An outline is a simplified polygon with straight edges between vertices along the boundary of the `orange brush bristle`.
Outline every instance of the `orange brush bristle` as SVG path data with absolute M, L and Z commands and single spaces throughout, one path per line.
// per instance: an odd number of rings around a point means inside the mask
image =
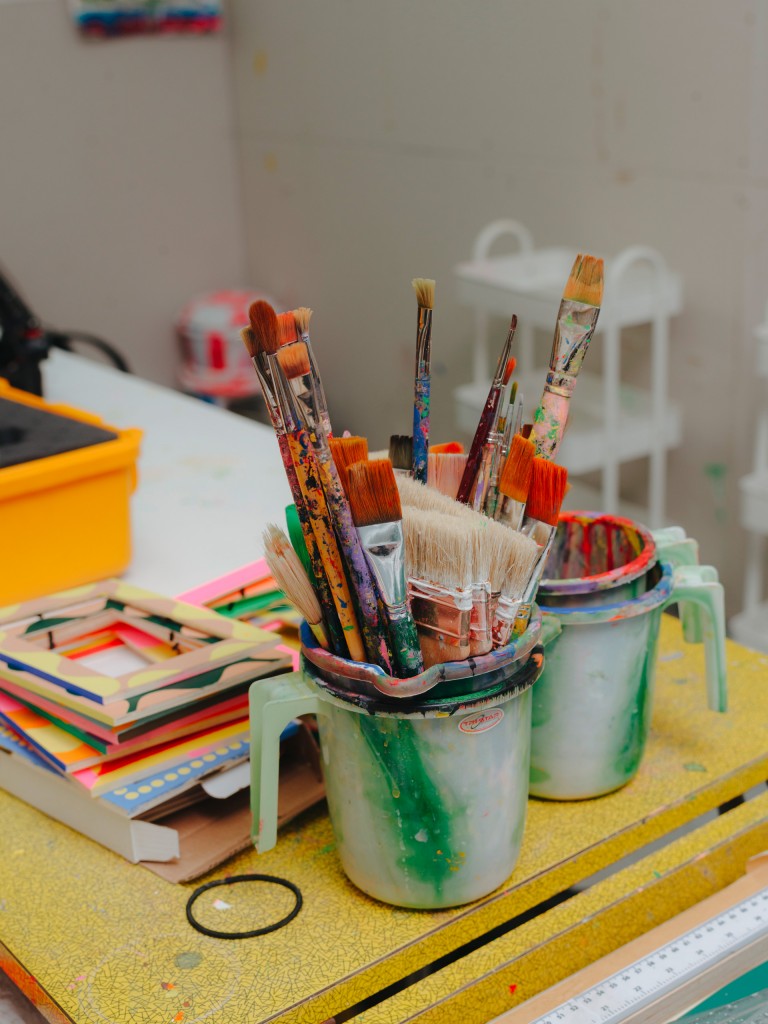
M 366 437 L 350 436 L 338 438 L 330 437 L 329 441 L 332 458 L 337 469 L 344 492 L 349 496 L 348 475 L 348 468 L 355 463 L 368 461 L 368 443 Z
M 403 519 L 399 493 L 392 465 L 388 458 L 363 462 L 357 462 L 348 467 L 349 504 L 355 526 L 361 527 Z
M 298 342 L 287 347 L 278 349 L 278 359 L 287 379 L 290 380 L 310 372 L 310 362 L 306 342 Z
M 276 312 L 271 305 L 263 300 L 258 300 L 251 305 L 249 311 L 250 326 L 251 330 L 250 337 L 253 341 L 255 349 L 254 355 L 258 355 L 263 353 L 272 354 L 278 350 L 280 346 L 278 321 Z
M 551 526 L 556 526 L 567 485 L 567 473 L 566 468 L 538 456 L 532 460 L 531 480 L 525 510 L 526 517 L 532 518 Z
M 453 441 L 440 444 L 430 445 L 428 451 L 429 454 L 463 454 L 465 451 L 464 445 L 460 442 Z
M 599 307 L 602 301 L 604 280 L 604 267 L 603 260 L 586 254 L 579 254 L 574 263 L 563 293 L 563 299 L 579 302 L 594 306 Z
M 514 357 L 510 357 L 507 361 L 505 368 L 503 377 L 503 381 L 504 385 L 507 385 L 512 374 L 516 366 L 516 360 Z
M 516 502 L 526 502 L 529 493 L 535 453 L 535 443 L 517 434 L 512 439 L 509 453 L 501 474 L 498 485 L 499 491 Z
M 279 332 L 279 340 L 281 346 L 289 344 L 298 340 L 298 334 L 293 312 L 277 313 L 277 317 Z

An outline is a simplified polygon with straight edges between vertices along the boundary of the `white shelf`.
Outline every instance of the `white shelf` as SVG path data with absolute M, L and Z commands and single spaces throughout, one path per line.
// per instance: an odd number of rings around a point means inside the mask
M 605 429 L 602 379 L 594 375 L 581 373 L 572 399 L 566 434 L 557 458 L 572 475 L 600 471 L 610 455 L 622 462 L 649 456 L 659 447 L 667 450 L 678 445 L 681 439 L 682 419 L 679 407 L 667 404 L 659 437 L 653 415 L 651 394 L 641 389 L 625 384 L 620 385 L 618 428 L 609 438 Z M 464 384 L 454 391 L 458 428 L 473 436 L 488 393 L 489 383 Z M 540 399 L 547 371 L 543 369 L 521 377 L 515 377 L 524 396 L 526 418 L 530 420 Z
M 729 632 L 733 639 L 743 645 L 768 654 L 768 602 L 763 602 L 739 613 L 731 618 L 729 622 Z
M 739 482 L 741 494 L 741 521 L 745 529 L 762 534 L 768 534 L 768 469 L 754 472 L 742 478 Z

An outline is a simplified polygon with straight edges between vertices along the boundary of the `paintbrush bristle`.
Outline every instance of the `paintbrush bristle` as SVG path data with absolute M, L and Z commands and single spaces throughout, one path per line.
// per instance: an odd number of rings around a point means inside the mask
M 512 439 L 508 456 L 501 473 L 498 484 L 499 491 L 516 502 L 525 502 L 529 491 L 535 451 L 535 443 L 517 434 Z
M 344 491 L 348 496 L 348 478 L 347 471 L 349 466 L 357 462 L 368 460 L 368 443 L 366 437 L 352 436 L 338 438 L 334 437 L 329 438 L 330 450 Z
M 401 474 L 396 478 L 402 504 L 426 511 L 433 511 L 462 518 L 472 518 L 481 517 L 480 513 L 476 512 L 468 506 L 455 500 L 432 487 L 425 485 L 409 476 Z
M 481 516 L 481 522 L 471 534 L 475 551 L 475 564 L 474 581 L 479 583 L 489 580 L 492 592 L 508 595 L 521 594 L 528 580 L 540 553 L 538 545 L 529 537 L 502 524 Z
M 299 307 L 293 310 L 293 317 L 298 334 L 302 336 L 308 333 L 309 323 L 312 313 L 312 309 L 305 307 Z
M 348 495 L 353 521 L 358 528 L 382 523 L 402 520 L 402 512 L 399 494 L 392 465 L 388 458 L 374 461 L 358 461 L 348 467 Z
M 255 354 L 265 353 L 272 354 L 280 348 L 280 338 L 277 314 L 271 305 L 263 300 L 258 300 L 250 306 L 249 315 L 251 329 L 256 351 Z
M 395 469 L 411 471 L 412 466 L 412 447 L 413 441 L 411 435 L 391 435 L 389 445 L 389 459 Z
M 275 525 L 269 524 L 263 534 L 266 561 L 271 573 L 279 587 L 310 624 L 319 623 L 322 617 L 321 608 L 309 578 L 287 536 Z
M 310 364 L 308 350 L 305 342 L 297 342 L 278 350 L 278 359 L 287 379 L 291 380 L 310 372 Z
M 258 349 L 257 348 L 252 329 L 249 327 L 245 327 L 240 330 L 240 335 L 247 350 L 249 355 L 252 359 L 256 357 Z
M 463 454 L 465 451 L 465 446 L 460 442 L 453 441 L 449 442 L 430 445 L 428 451 L 431 454 Z
M 530 486 L 525 511 L 526 516 L 552 526 L 556 525 L 567 486 L 567 472 L 564 467 L 536 455 L 533 461 Z
M 507 361 L 505 368 L 503 377 L 503 381 L 504 385 L 507 385 L 512 374 L 516 366 L 516 360 L 514 357 L 510 357 Z
M 403 526 L 405 542 L 406 575 L 452 589 L 466 589 L 472 585 L 473 566 L 472 547 L 467 541 L 467 529 L 462 519 L 411 507 L 404 507 L 403 512 Z
M 455 500 L 466 463 L 467 457 L 464 453 L 440 452 L 429 451 L 428 456 L 428 462 L 427 483 L 429 487 Z
M 419 307 L 432 309 L 434 305 L 435 280 L 431 279 L 415 278 L 412 281 L 412 285 L 416 294 Z
M 599 307 L 602 302 L 604 279 L 604 267 L 603 260 L 589 255 L 579 254 L 575 260 L 563 294 L 563 299 L 579 302 L 593 306 Z
M 285 312 L 277 315 L 280 345 L 283 346 L 289 344 L 298 340 L 297 328 L 292 312 Z

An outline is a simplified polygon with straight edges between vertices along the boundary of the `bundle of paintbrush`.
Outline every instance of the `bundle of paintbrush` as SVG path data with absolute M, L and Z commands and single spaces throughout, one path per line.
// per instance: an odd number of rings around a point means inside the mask
M 422 665 L 412 619 L 410 647 L 408 641 L 409 608 L 392 607 L 391 595 L 378 573 L 379 564 L 371 554 L 366 532 L 356 526 L 344 483 L 349 487 L 348 468 L 368 456 L 365 438 L 333 438 L 322 384 L 310 344 L 308 332 L 309 309 L 278 316 L 266 302 L 256 302 L 250 309 L 251 327 L 244 332 L 244 339 L 260 378 L 290 484 L 315 587 L 322 607 L 324 623 L 309 622 L 317 635 L 322 631 L 334 653 L 381 666 L 388 674 L 406 676 L 420 672 Z M 398 493 L 393 481 L 391 489 L 396 497 Z

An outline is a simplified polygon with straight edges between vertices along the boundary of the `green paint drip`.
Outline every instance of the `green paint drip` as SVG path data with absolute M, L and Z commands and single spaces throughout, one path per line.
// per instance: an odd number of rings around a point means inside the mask
M 402 821 L 399 838 L 401 851 L 398 862 L 405 875 L 412 874 L 425 883 L 431 880 L 438 900 L 442 897 L 444 883 L 461 859 L 452 854 L 451 813 L 445 808 L 443 798 L 424 765 L 414 731 L 413 723 L 400 720 L 358 716 L 362 733 L 382 772 L 388 793 L 380 789 L 380 801 L 384 812 L 393 822 Z M 425 828 L 429 835 L 429 842 L 419 842 L 414 836 Z

